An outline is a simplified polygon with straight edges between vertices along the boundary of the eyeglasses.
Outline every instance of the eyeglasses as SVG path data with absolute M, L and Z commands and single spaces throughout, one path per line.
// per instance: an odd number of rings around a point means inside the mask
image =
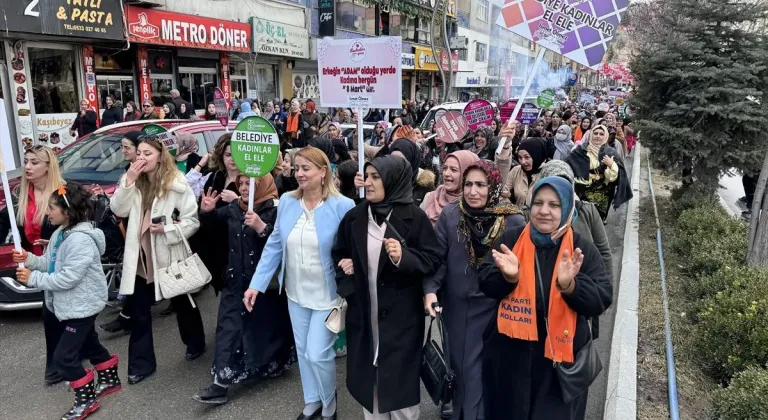
M 153 106 L 146 104 L 144 106 L 143 104 L 143 108 L 150 108 Z
M 44 149 L 46 147 L 42 145 L 37 145 L 31 146 L 31 145 L 24 148 L 25 152 L 30 151 L 39 151 Z

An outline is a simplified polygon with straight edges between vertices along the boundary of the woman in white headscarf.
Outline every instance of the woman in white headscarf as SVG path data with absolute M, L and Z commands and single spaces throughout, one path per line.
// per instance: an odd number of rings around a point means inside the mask
M 574 143 L 572 140 L 571 132 L 572 134 L 571 128 L 567 125 L 561 125 L 557 130 L 554 136 L 554 144 L 555 148 L 554 159 L 559 160 L 563 160 L 569 155 L 571 151 L 574 147 Z

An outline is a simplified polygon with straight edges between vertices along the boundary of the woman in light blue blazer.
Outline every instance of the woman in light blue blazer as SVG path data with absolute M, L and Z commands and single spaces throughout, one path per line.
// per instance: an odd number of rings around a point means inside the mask
M 244 302 L 247 310 L 251 311 L 259 293 L 265 292 L 279 266 L 278 282 L 281 289 L 285 286 L 296 347 L 305 402 L 304 409 L 297 420 L 323 419 L 336 420 L 336 383 L 334 343 L 337 336 L 326 328 L 325 321 L 332 308 L 338 304 L 340 299 L 336 290 L 335 269 L 331 253 L 340 223 L 345 214 L 354 207 L 354 202 L 337 191 L 332 178 L 330 163 L 322 151 L 313 147 L 306 147 L 297 152 L 294 159 L 295 176 L 299 185 L 298 190 L 283 195 L 280 199 L 274 229 L 267 242 L 249 287 L 244 296 Z

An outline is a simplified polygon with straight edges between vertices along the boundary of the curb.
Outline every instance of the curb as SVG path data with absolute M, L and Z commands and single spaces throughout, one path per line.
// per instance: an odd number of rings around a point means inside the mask
M 615 320 L 611 346 L 604 413 L 603 420 L 636 420 L 638 326 L 639 276 L 639 244 L 638 239 L 639 209 L 640 161 L 641 147 L 638 143 L 635 151 L 631 184 L 634 196 L 628 204 L 624 238 L 622 262 Z
M 718 200 L 721 206 L 725 209 L 726 213 L 735 218 L 740 216 L 730 207 L 722 196 L 718 190 Z

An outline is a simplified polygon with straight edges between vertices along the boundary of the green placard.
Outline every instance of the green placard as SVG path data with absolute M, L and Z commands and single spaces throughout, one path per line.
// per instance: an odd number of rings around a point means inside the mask
M 628 105 L 626 102 L 622 104 L 617 108 L 621 117 L 626 117 L 626 113 Z
M 276 165 L 277 161 L 280 157 L 280 146 L 279 137 L 275 129 L 269 121 L 259 116 L 250 116 L 239 122 L 234 131 L 231 140 L 231 154 L 239 170 L 249 177 L 261 177 L 270 172 Z
M 547 108 L 551 107 L 554 103 L 555 99 L 555 93 L 552 89 L 547 89 L 542 91 L 537 98 L 537 103 L 539 108 Z
M 148 124 L 142 129 L 142 133 L 146 136 L 155 136 L 159 141 L 165 145 L 171 155 L 175 157 L 177 150 L 177 144 L 175 136 L 171 133 L 165 128 L 161 126 L 154 124 Z

